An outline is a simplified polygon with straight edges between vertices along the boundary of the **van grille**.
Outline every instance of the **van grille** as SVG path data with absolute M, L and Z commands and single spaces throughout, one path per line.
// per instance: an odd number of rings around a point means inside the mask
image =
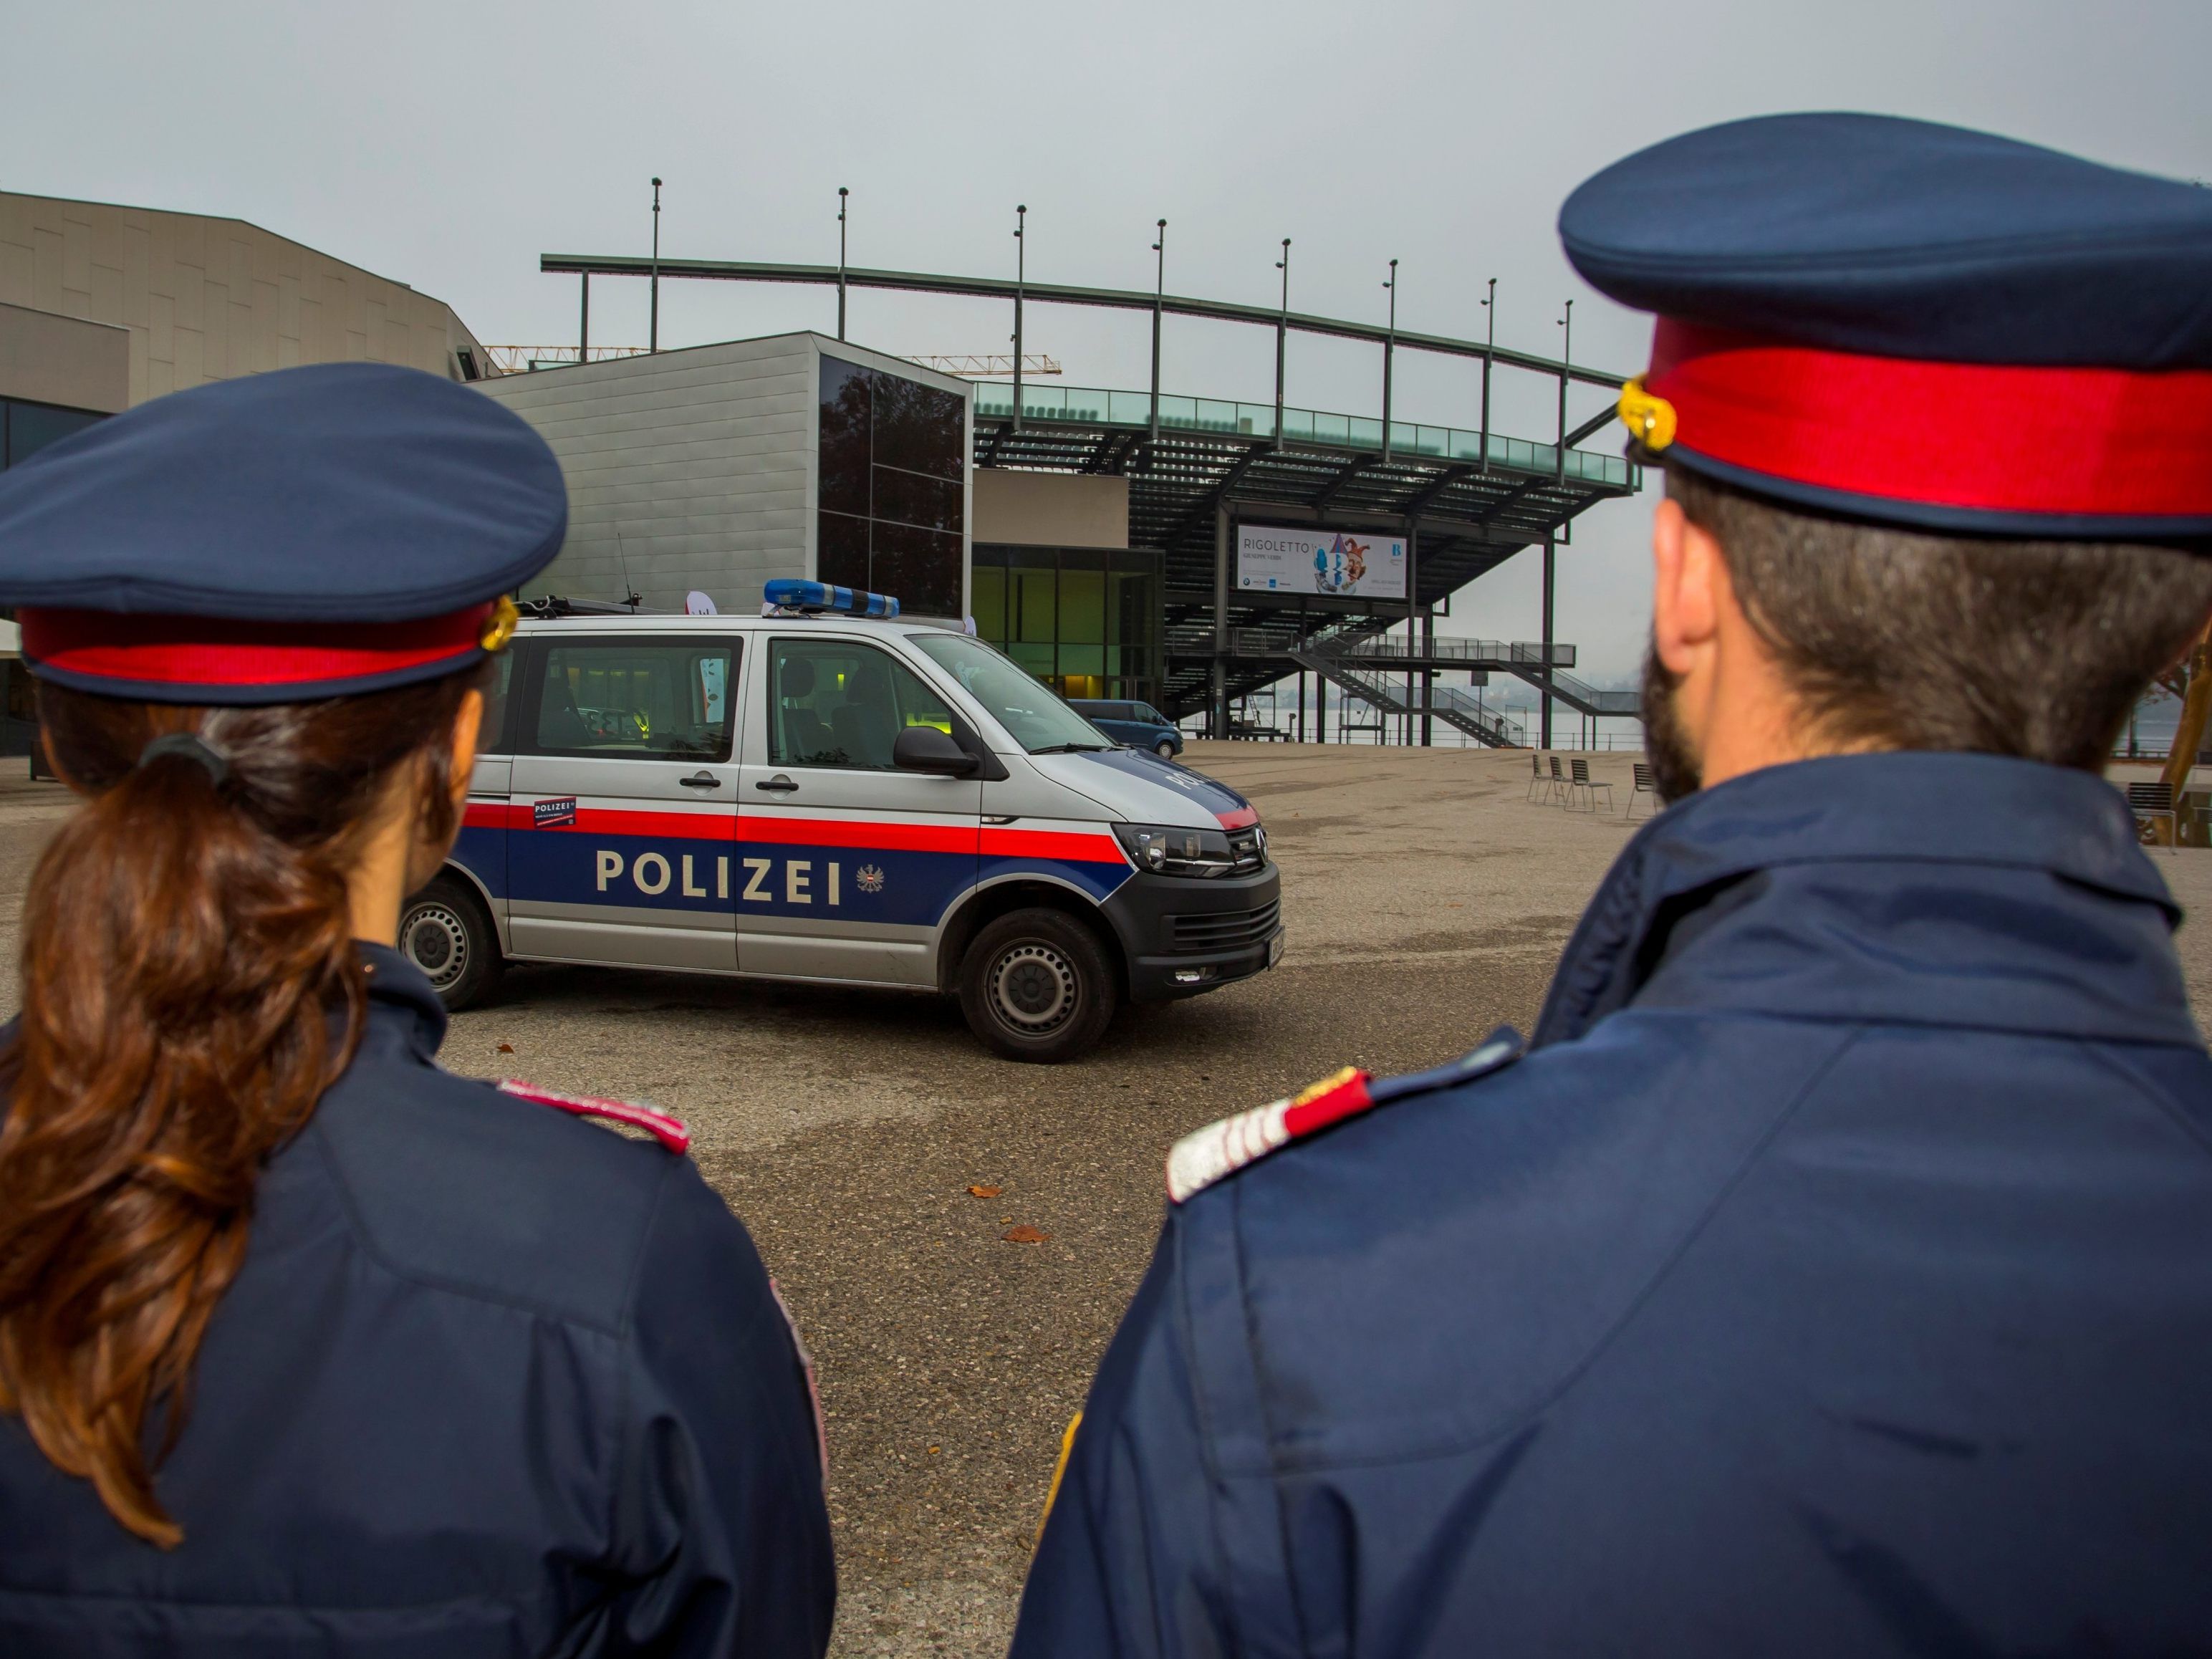
M 1275 932 L 1279 912 L 1279 900 L 1273 900 L 1253 910 L 1170 916 L 1171 945 L 1177 951 L 1196 952 L 1229 950 L 1263 942 Z

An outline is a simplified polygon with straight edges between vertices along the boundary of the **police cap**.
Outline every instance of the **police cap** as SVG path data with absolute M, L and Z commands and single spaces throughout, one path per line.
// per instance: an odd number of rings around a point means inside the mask
M 1812 509 L 1954 532 L 2061 538 L 2198 538 L 2212 530 L 2212 191 L 1956 127 L 1863 114 L 1820 112 L 1740 120 L 1670 139 L 1611 166 L 1577 188 L 1561 210 L 1559 232 L 1575 268 L 1609 297 L 1659 314 L 1650 372 L 1624 392 L 1621 413 L 1648 455 Z
M 289 702 L 386 689 L 461 670 L 503 643 L 514 623 L 508 592 L 550 562 L 565 537 L 568 505 L 561 471 L 546 443 L 520 418 L 479 392 L 429 374 L 381 364 L 343 363 L 305 367 L 228 380 L 157 398 L 58 442 L 0 477 L 0 603 L 19 607 L 24 657 L 35 675 L 78 690 L 148 700 L 207 704 Z

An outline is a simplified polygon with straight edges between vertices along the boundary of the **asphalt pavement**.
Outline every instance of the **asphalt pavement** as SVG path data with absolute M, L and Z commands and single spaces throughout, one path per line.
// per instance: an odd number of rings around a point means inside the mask
M 1500 1022 L 1528 1027 L 1572 922 L 1630 832 L 1617 811 L 1572 811 L 1528 801 L 1525 752 L 1194 744 L 1185 761 L 1240 788 L 1261 811 L 1284 876 L 1288 951 L 1274 971 L 1182 1005 L 1125 1012 L 1098 1051 L 1071 1066 L 1031 1067 L 994 1059 L 973 1041 L 950 1000 L 612 970 L 540 967 L 512 970 L 492 1004 L 456 1018 L 442 1057 L 453 1070 L 653 1102 L 691 1124 L 699 1165 L 753 1231 L 814 1352 L 828 1420 L 841 1581 L 838 1656 L 1002 1653 L 1060 1438 L 1147 1259 L 1163 1209 L 1161 1158 L 1176 1137 L 1218 1116 L 1281 1096 L 1349 1063 L 1383 1073 L 1431 1066 L 1471 1048 Z M 13 1007 L 21 895 L 39 848 L 69 808 L 58 788 L 0 779 L 0 1006 Z M 2153 855 L 2185 905 L 2212 904 L 2212 850 Z M 2212 929 L 2184 928 L 2179 942 L 2199 1007 L 2212 1006 Z M 1591 769 L 1625 805 L 1632 757 L 1599 756 Z

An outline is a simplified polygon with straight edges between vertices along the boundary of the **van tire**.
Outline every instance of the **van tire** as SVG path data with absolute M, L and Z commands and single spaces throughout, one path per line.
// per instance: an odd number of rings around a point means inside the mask
M 451 874 L 440 874 L 403 905 L 398 935 L 399 952 L 429 979 L 449 1011 L 464 1009 L 483 999 L 498 982 L 505 965 L 492 920 L 472 886 Z
M 1160 758 L 1166 761 L 1173 761 L 1176 752 L 1174 744 L 1167 739 L 1162 739 L 1155 745 L 1153 752 Z
M 972 1030 L 985 1045 L 1006 1059 L 1036 1063 L 1063 1063 L 1088 1051 L 1105 1032 L 1121 1000 L 1110 957 L 1090 927 L 1060 909 L 1032 908 L 1011 912 L 982 927 L 963 956 L 957 986 L 962 1009 Z

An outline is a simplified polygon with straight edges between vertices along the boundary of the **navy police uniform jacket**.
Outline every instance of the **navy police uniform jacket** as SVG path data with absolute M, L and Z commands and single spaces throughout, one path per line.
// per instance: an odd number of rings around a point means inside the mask
M 1528 1056 L 1498 1043 L 1464 1070 L 1372 1087 L 1375 1107 L 1226 1176 L 1171 1211 L 1152 1265 L 1097 1376 L 1027 1586 L 1015 1656 L 1402 1656 L 1485 1653 L 2174 1654 L 2212 1649 L 2212 1076 L 2169 939 L 2179 916 L 2115 790 L 2096 777 L 1995 757 L 1904 754 L 1815 760 L 1731 780 L 1661 815 L 1627 847 L 1570 943 Z
M 835 1586 L 817 1436 L 801 1357 L 750 1239 L 688 1159 L 436 1068 L 445 1013 L 427 981 L 395 951 L 369 946 L 370 1010 L 358 1057 L 262 1178 L 244 1269 L 220 1304 L 198 1358 L 188 1424 L 156 1486 L 185 1539 L 167 1553 L 127 1534 L 82 1482 L 54 1471 L 15 1417 L 0 1418 L 0 1651 L 14 1658 L 152 1655 L 276 1659 L 301 1655 L 455 1659 L 548 1655 L 819 1656 L 828 1644 Z

